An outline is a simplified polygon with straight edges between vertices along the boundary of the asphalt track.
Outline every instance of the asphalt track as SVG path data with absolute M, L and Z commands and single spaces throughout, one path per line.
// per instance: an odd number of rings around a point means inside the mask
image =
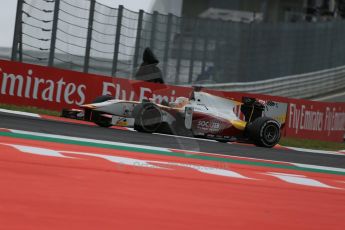
M 319 153 L 302 152 L 286 149 L 274 148 L 270 149 L 258 147 L 252 145 L 232 144 L 227 144 L 206 140 L 154 134 L 150 134 L 134 132 L 123 130 L 104 128 L 82 124 L 78 124 L 60 121 L 49 120 L 19 115 L 4 113 L 0 112 L 0 128 L 14 129 L 52 134 L 111 141 L 151 146 L 170 148 L 194 151 L 213 153 L 227 155 L 270 160 L 281 161 L 331 167 L 345 168 L 345 155 L 335 155 Z

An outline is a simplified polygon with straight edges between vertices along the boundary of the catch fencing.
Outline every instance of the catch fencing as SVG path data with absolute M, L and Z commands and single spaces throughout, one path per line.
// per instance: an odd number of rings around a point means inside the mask
M 345 65 L 345 21 L 334 21 L 311 23 L 306 22 L 286 23 L 245 23 L 203 19 L 199 18 L 182 18 L 171 14 L 165 15 L 155 12 L 151 14 L 143 11 L 133 12 L 121 6 L 113 8 L 101 4 L 93 0 L 19 0 L 18 4 L 15 34 L 13 44 L 12 60 L 14 60 L 80 71 L 87 73 L 94 73 L 131 79 L 141 62 L 143 50 L 150 46 L 160 61 L 159 66 L 162 70 L 166 82 L 172 84 L 189 84 L 242 82 L 252 82 L 329 69 Z

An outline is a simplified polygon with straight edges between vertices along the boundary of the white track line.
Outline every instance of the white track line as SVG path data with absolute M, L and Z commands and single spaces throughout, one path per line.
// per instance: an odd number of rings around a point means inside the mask
M 341 168 L 330 167 L 324 166 L 311 165 L 307 164 L 293 163 L 292 164 L 298 167 L 306 168 L 315 169 L 330 171 L 343 172 L 345 172 L 345 169 Z
M 37 114 L 26 112 L 16 111 L 12 110 L 2 109 L 0 107 L 0 112 L 8 113 L 13 114 L 27 116 L 32 117 L 41 118 L 41 116 Z
M 302 148 L 292 147 L 282 146 L 289 149 L 302 152 L 306 152 L 322 154 L 333 155 L 338 155 L 345 156 L 345 154 L 343 153 L 338 152 L 334 151 L 318 150 L 308 149 Z
M 104 144 L 117 146 L 121 146 L 137 148 L 145 149 L 162 151 L 167 152 L 174 152 L 173 149 L 167 148 L 149 146 L 123 143 L 107 141 L 93 139 L 74 137 L 61 135 L 57 135 L 44 133 L 24 131 L 21 130 L 7 129 L 11 132 L 19 134 L 24 134 L 42 137 L 48 137 L 58 139 L 63 139 L 79 141 L 87 142 L 92 143 Z M 208 153 L 203 153 L 209 155 L 221 156 L 227 158 L 239 158 L 251 160 L 271 162 L 283 164 L 293 165 L 300 168 L 319 169 L 319 170 L 339 172 L 345 172 L 345 169 L 341 168 L 337 168 L 324 166 L 304 164 L 291 162 L 279 161 L 267 160 L 259 158 L 242 157 L 236 156 L 225 156 L 220 154 Z M 195 152 L 197 153 L 201 153 L 202 155 L 202 152 Z M 189 151 L 192 152 L 194 151 Z
M 336 155 L 341 155 L 345 156 L 345 150 L 333 151 L 318 150 L 308 149 L 294 147 L 282 146 L 285 147 L 285 148 L 297 151 L 315 153 L 321 154 Z M 0 112 L 9 113 L 13 114 L 26 116 L 38 118 L 42 118 L 39 114 L 24 112 L 16 111 L 12 110 L 2 109 L 0 107 Z M 157 135 L 168 136 L 176 138 L 180 138 L 194 140 L 202 141 L 217 142 L 216 140 L 199 138 L 192 137 L 178 136 L 167 134 L 155 133 L 153 133 Z M 127 130 L 132 131 L 136 131 L 132 128 L 127 128 Z M 228 144 L 231 144 L 231 142 L 228 142 Z
M 156 135 L 167 136 L 177 138 L 189 139 L 193 140 L 204 141 L 213 142 L 217 142 L 216 140 L 208 139 L 199 138 L 193 137 L 182 136 L 178 136 L 170 134 L 156 133 L 152 133 Z

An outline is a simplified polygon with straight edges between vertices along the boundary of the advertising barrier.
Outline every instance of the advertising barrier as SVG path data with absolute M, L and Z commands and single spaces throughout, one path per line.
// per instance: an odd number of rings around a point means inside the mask
M 179 87 L 149 83 L 137 81 L 130 81 L 126 79 L 109 77 L 53 68 L 15 62 L 0 60 L 0 87 L 1 103 L 9 103 L 19 105 L 23 105 L 34 106 L 47 109 L 59 111 L 63 108 L 77 107 L 82 104 L 90 102 L 99 95 L 110 94 L 114 96 L 118 99 L 137 100 L 141 100 L 145 98 L 153 98 L 157 101 L 167 99 L 168 101 L 175 100 L 176 96 L 188 96 L 191 90 L 190 88 Z
M 157 84 L 90 74 L 22 63 L 0 60 L 0 103 L 5 104 L 32 106 L 51 110 L 60 111 L 64 108 L 75 108 L 84 103 L 89 103 L 98 96 L 108 94 L 113 96 L 118 99 L 133 100 L 139 100 L 152 98 L 156 102 L 161 102 L 162 100 L 173 101 L 180 96 L 188 97 L 192 90 L 190 87 L 183 87 Z M 287 103 L 287 113 L 279 119 L 286 121 L 283 128 L 283 135 L 293 137 L 341 142 L 343 140 L 345 124 L 345 103 L 333 103 L 319 102 L 265 95 L 234 92 L 229 92 L 210 90 L 205 90 L 211 93 L 226 98 L 230 98 L 239 101 L 244 97 L 254 97 L 266 101 L 274 101 L 282 103 Z

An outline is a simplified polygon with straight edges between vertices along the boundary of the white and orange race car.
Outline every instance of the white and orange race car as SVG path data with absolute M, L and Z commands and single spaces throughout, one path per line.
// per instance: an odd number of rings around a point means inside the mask
M 278 143 L 280 139 L 282 122 L 266 116 L 279 104 L 271 101 L 264 103 L 252 98 L 243 98 L 242 102 L 227 99 L 220 97 L 198 90 L 194 90 L 189 98 L 182 97 L 177 98 L 175 102 L 165 102 L 158 104 L 149 100 L 137 101 L 133 101 L 113 99 L 111 96 L 101 96 L 97 98 L 90 104 L 85 104 L 81 106 L 85 111 L 82 115 L 84 120 L 90 120 L 103 127 L 109 127 L 113 125 L 123 125 L 132 126 L 137 132 L 156 133 L 162 133 L 186 136 L 191 136 L 212 139 L 222 142 L 235 141 L 241 141 L 250 142 L 262 147 L 272 147 Z M 240 119 L 235 112 L 235 107 L 240 106 L 241 110 L 244 115 L 244 120 Z M 286 113 L 286 105 L 285 111 L 280 109 L 280 115 Z

